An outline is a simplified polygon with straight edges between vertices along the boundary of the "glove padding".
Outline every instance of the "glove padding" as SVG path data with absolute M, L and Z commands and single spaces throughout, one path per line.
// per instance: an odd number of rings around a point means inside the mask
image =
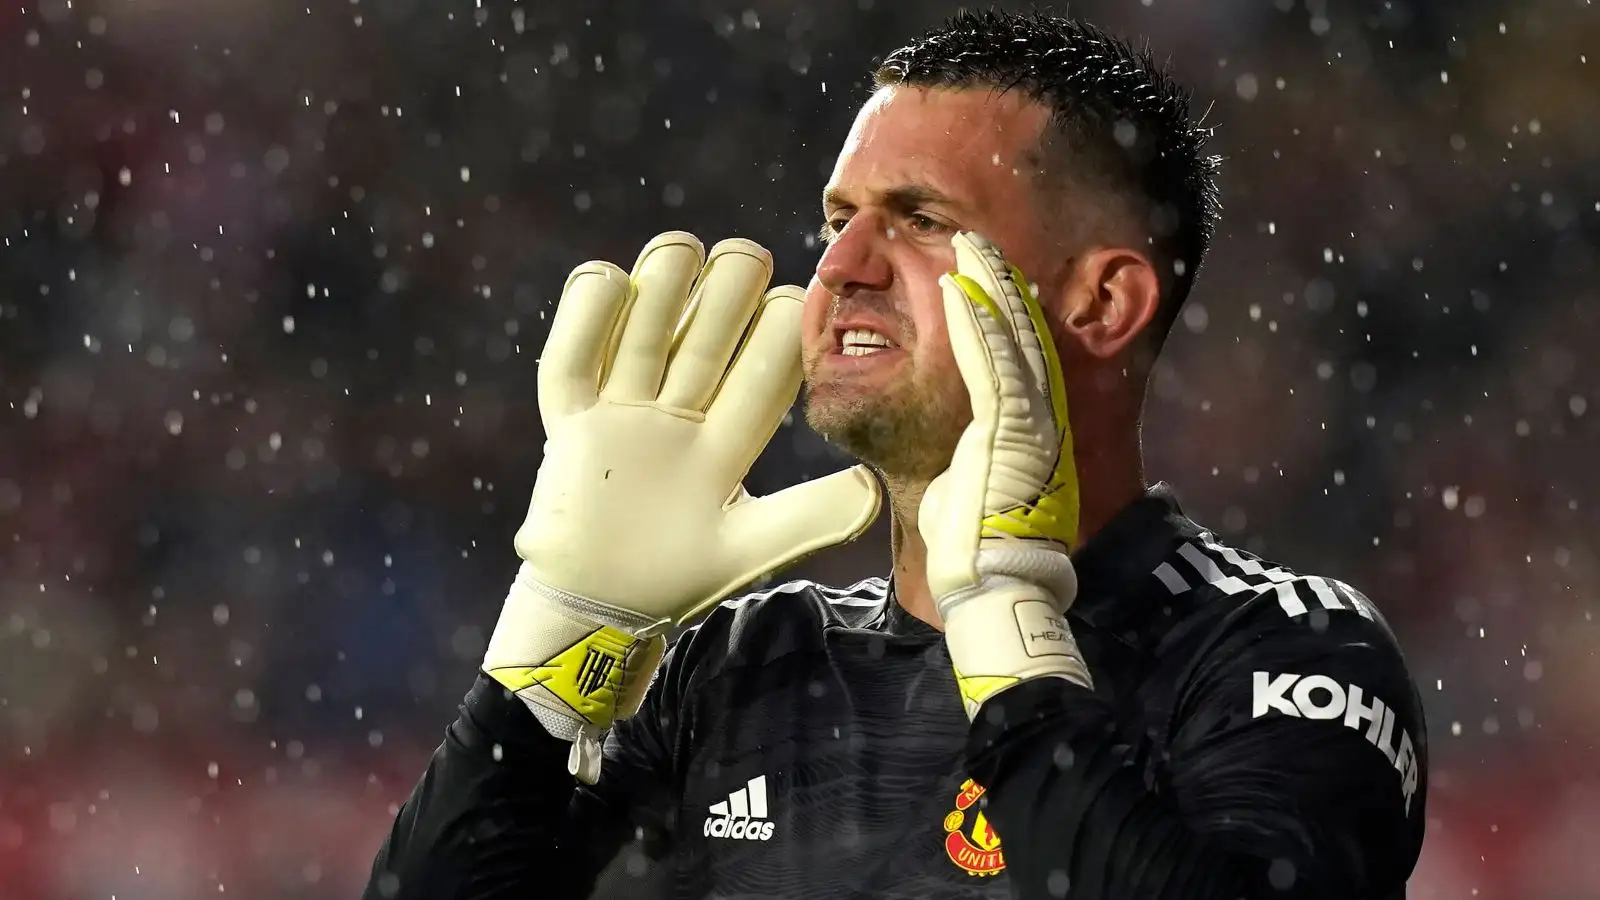
M 927 547 L 929 586 L 943 621 L 949 651 L 969 718 L 992 695 L 1027 679 L 1058 676 L 1089 687 L 1091 678 L 1064 617 L 1078 587 L 1069 554 L 1078 532 L 1079 494 L 1062 368 L 1042 311 L 1023 275 L 1007 263 L 995 247 L 976 234 L 962 233 L 953 238 L 958 269 L 940 278 L 952 349 L 971 398 L 973 419 L 960 438 L 949 468 L 932 481 L 919 508 L 918 525 Z
M 715 245 L 708 260 L 694 236 L 676 231 L 658 236 L 642 250 L 631 276 L 610 263 L 589 262 L 568 278 L 539 366 L 539 406 L 548 438 L 529 511 L 515 541 L 522 565 L 490 642 L 482 669 L 525 701 L 550 734 L 575 742 L 569 768 L 584 782 L 597 781 L 600 765 L 599 737 L 613 721 L 636 712 L 663 653 L 664 634 L 708 611 L 739 588 L 827 547 L 858 537 L 875 519 L 880 505 L 877 481 L 860 466 L 758 499 L 747 495 L 740 484 L 793 405 L 801 385 L 800 320 L 803 292 L 792 285 L 765 290 L 773 272 L 770 254 L 752 241 L 728 240 Z

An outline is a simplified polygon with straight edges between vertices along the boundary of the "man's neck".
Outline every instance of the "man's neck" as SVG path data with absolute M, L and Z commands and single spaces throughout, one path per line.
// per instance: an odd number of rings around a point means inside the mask
M 892 517 L 891 526 L 892 561 L 895 599 L 909 614 L 937 629 L 942 629 L 942 621 L 928 585 L 926 572 L 927 550 L 917 525 L 918 510 L 927 486 L 926 482 L 910 484 L 886 477 Z
M 927 485 L 925 481 L 910 483 L 885 476 L 892 514 L 891 531 L 895 599 L 909 614 L 937 629 L 942 630 L 942 620 L 928 585 L 926 573 L 927 549 L 917 525 L 917 515 Z M 1130 452 L 1079 454 L 1080 494 L 1079 534 L 1074 549 L 1094 535 L 1122 510 L 1145 495 L 1146 487 L 1136 438 Z

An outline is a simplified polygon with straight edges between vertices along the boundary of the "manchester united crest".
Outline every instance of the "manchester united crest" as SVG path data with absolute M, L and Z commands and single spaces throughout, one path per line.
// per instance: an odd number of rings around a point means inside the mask
M 968 778 L 962 785 L 955 801 L 955 809 L 946 815 L 943 822 L 946 833 L 944 844 L 948 856 L 954 864 L 974 876 L 991 876 L 1003 871 L 1005 864 L 1000 841 L 982 810 L 972 809 L 985 792 L 985 788 Z

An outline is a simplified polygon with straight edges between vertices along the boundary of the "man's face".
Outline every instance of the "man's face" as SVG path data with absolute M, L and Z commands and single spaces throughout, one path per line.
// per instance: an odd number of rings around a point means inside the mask
M 831 442 L 895 478 L 930 480 L 947 466 L 961 432 L 971 417 L 968 395 L 950 347 L 938 278 L 956 267 L 951 238 L 957 231 L 976 231 L 994 242 L 1032 280 L 1043 283 L 1058 276 L 1061 264 L 1035 210 L 1035 151 L 1048 114 L 1042 107 L 1012 93 L 894 88 L 881 89 L 863 107 L 839 156 L 824 196 L 824 213 L 832 238 L 808 287 L 803 330 L 807 423 Z

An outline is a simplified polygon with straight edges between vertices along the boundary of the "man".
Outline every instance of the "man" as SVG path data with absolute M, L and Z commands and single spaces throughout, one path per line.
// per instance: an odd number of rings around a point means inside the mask
M 480 677 L 377 858 L 367 897 L 750 897 L 1401 898 L 1424 834 L 1427 753 L 1419 699 L 1391 634 L 1367 598 L 1333 579 L 1302 576 L 1229 547 L 1183 516 L 1167 488 L 1146 488 L 1137 433 L 1149 367 L 1193 282 L 1215 218 L 1214 172 L 1184 95 L 1141 54 L 1087 26 L 1055 18 L 966 14 L 887 58 L 824 192 L 827 246 L 809 289 L 765 289 L 772 261 L 748 241 L 719 243 L 706 261 L 692 236 L 665 234 L 648 245 L 632 273 L 591 262 L 570 278 L 540 364 L 539 401 L 550 441 L 517 549 L 525 561 L 495 629 Z M 868 465 L 754 501 L 737 487 L 798 391 L 803 367 L 808 423 Z M 877 513 L 880 481 L 893 517 L 893 576 L 840 590 L 802 582 L 724 602 L 744 584 L 864 530 Z M 696 621 L 660 663 L 666 631 Z

